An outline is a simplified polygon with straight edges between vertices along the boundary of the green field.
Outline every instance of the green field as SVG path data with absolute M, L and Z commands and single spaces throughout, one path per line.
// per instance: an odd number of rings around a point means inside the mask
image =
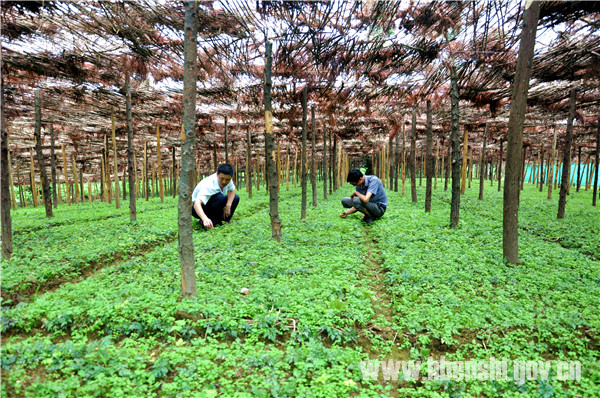
M 556 220 L 558 191 L 550 201 L 533 186 L 525 184 L 520 207 L 520 266 L 507 266 L 502 259 L 502 193 L 486 184 L 484 201 L 477 200 L 478 182 L 461 198 L 460 226 L 449 229 L 450 191 L 434 190 L 431 214 L 423 213 L 424 187 L 418 187 L 419 203 L 411 203 L 409 189 L 406 196 L 388 191 L 390 206 L 382 219 L 366 227 L 355 214 L 342 221 L 340 200 L 354 189 L 348 184 L 323 201 L 319 184 L 319 206 L 308 205 L 307 219 L 300 221 L 300 190 L 280 191 L 280 216 L 284 225 L 281 244 L 271 240 L 268 200 L 263 188 L 249 200 L 244 191 L 232 224 L 209 231 L 194 231 L 198 299 L 181 299 L 176 199 L 138 201 L 138 222 L 130 223 L 126 200 L 119 211 L 107 203 L 60 205 L 53 220 L 45 220 L 43 207 L 20 209 L 13 213 L 15 255 L 2 264 L 2 397 L 154 397 L 333 397 L 354 396 L 377 397 L 600 397 L 600 376 L 598 332 L 600 325 L 600 209 L 591 207 L 591 191 L 570 192 L 565 220 Z M 550 368 L 550 379 L 482 381 L 428 380 L 427 358 L 439 360 L 453 361 L 505 358 L 509 361 L 580 361 L 580 380 L 557 380 L 555 368 Z M 421 380 L 385 380 L 381 371 L 376 381 L 362 377 L 361 360 L 421 361 Z M 239 294 L 243 287 L 250 289 L 250 295 Z

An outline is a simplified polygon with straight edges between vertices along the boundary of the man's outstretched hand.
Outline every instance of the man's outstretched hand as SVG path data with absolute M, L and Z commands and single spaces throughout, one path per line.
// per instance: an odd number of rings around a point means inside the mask
M 214 228 L 214 226 L 210 218 L 206 217 L 206 218 L 202 220 L 205 228 L 210 229 Z
M 340 216 L 341 218 L 345 218 L 347 217 L 347 213 L 345 211 L 341 213 Z
M 231 207 L 230 205 L 226 205 L 223 210 L 223 214 L 224 218 L 228 218 L 231 214 Z

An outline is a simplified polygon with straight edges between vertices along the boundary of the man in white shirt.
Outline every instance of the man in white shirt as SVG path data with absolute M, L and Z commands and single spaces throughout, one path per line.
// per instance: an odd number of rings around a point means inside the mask
M 211 229 L 218 225 L 222 225 L 223 221 L 229 223 L 237 207 L 240 198 L 236 193 L 236 189 L 232 180 L 233 174 L 233 167 L 227 164 L 220 164 L 216 173 L 209 176 L 200 181 L 192 193 L 192 216 L 200 220 L 200 225 L 207 229 Z

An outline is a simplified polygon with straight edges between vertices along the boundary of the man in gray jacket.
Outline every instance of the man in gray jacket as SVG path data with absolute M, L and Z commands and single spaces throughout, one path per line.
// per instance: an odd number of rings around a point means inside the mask
M 344 208 L 348 209 L 340 214 L 340 218 L 346 218 L 348 215 L 359 211 L 364 214 L 363 222 L 370 224 L 375 220 L 383 216 L 386 210 L 388 203 L 386 192 L 381 181 L 377 176 L 371 175 L 364 176 L 361 171 L 357 169 L 353 169 L 348 172 L 347 181 L 356 187 L 356 191 L 352 193 L 350 197 L 346 197 L 342 199 L 342 204 Z

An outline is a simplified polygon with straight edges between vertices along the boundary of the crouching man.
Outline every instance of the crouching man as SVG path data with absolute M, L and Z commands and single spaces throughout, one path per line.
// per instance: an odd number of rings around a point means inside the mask
M 369 224 L 383 216 L 386 210 L 388 202 L 387 196 L 381 180 L 377 176 L 371 175 L 364 176 L 361 171 L 357 169 L 352 169 L 348 174 L 347 181 L 356 187 L 356 191 L 352 193 L 350 197 L 346 197 L 342 199 L 342 203 L 343 207 L 348 209 L 340 214 L 340 218 L 346 218 L 348 215 L 359 211 L 364 214 L 363 222 Z
M 206 229 L 210 229 L 224 222 L 229 223 L 237 207 L 240 198 L 236 193 L 236 189 L 232 180 L 233 174 L 233 167 L 227 164 L 219 165 L 216 173 L 209 176 L 200 181 L 192 193 L 192 213 L 193 217 L 200 220 L 200 225 Z

